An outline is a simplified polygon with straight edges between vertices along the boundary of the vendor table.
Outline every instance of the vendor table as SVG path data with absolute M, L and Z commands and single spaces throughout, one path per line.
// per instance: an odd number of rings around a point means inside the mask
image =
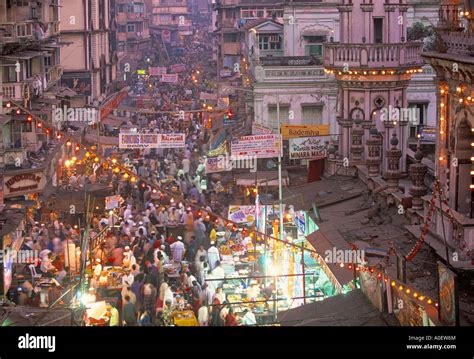
M 193 311 L 189 310 L 185 310 L 181 311 L 178 311 L 173 313 L 173 321 L 176 326 L 199 326 L 199 324 L 195 316 Z

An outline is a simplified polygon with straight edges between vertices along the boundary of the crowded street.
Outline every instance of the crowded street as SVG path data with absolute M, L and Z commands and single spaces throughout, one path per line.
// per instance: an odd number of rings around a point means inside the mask
M 474 9 L 471 1 L 399 1 L 195 0 L 60 0 L 0 1 L 0 327 L 67 327 L 71 330 L 107 332 L 105 327 L 273 327 L 238 330 L 238 334 L 267 329 L 266 345 L 283 345 L 267 333 L 280 327 L 457 327 L 474 327 L 474 105 L 473 68 Z M 457 332 L 439 332 L 442 340 L 412 335 L 400 338 L 381 331 L 367 335 L 364 331 L 344 336 L 330 331 L 305 342 L 337 340 L 336 346 L 351 351 L 363 342 L 357 335 L 373 339 L 377 348 L 409 351 L 412 341 L 456 350 Z M 18 349 L 56 349 L 37 346 L 29 333 L 20 333 Z M 120 350 L 122 337 L 131 331 L 120 328 L 113 350 Z M 58 338 L 58 348 L 76 348 Z M 282 339 L 297 343 L 299 336 Z M 97 346 L 98 354 L 109 348 Z

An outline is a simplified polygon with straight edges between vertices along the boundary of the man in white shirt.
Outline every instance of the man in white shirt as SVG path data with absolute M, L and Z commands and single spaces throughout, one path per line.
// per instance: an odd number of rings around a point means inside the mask
M 244 315 L 242 319 L 242 325 L 247 326 L 253 326 L 257 324 L 256 321 L 255 315 L 249 309 L 245 309 L 243 313 L 244 313 Z
M 182 259 L 184 253 L 185 247 L 183 242 L 182 241 L 182 237 L 180 236 L 178 236 L 178 240 L 172 244 L 171 244 L 170 248 L 173 255 L 173 260 L 176 261 L 180 262 Z
M 220 264 L 220 261 L 215 262 L 216 266 L 212 271 L 211 273 L 213 278 L 217 279 L 221 279 L 225 278 L 225 274 L 224 270 Z M 223 280 L 219 280 L 221 281 L 216 281 L 214 282 L 218 285 L 216 287 L 222 286 Z
M 219 250 L 215 247 L 214 242 L 212 242 L 210 247 L 207 252 L 208 260 L 210 266 L 211 272 L 216 267 L 216 263 L 220 261 L 221 260 L 219 252 Z

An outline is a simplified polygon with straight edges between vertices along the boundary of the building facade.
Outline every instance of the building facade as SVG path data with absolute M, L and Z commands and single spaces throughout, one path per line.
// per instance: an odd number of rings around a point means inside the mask
M 471 268 L 474 255 L 474 98 L 474 15 L 474 1 L 442 0 L 439 21 L 437 28 L 439 40 L 435 49 L 424 54 L 436 72 L 437 88 L 437 107 L 436 126 L 438 130 L 436 135 L 436 175 L 439 180 L 441 191 L 447 202 L 435 201 L 435 217 L 429 231 L 434 239 L 433 246 L 446 240 L 451 258 L 451 264 L 456 267 Z M 427 202 L 431 200 L 431 195 L 425 198 Z
M 115 79 L 116 73 L 116 64 L 117 60 L 115 54 L 111 53 L 110 37 L 112 18 L 110 14 L 110 4 L 108 0 L 63 0 L 61 11 L 61 39 L 69 45 L 62 49 L 60 60 L 64 70 L 62 80 L 63 85 L 77 92 L 73 102 L 77 106 L 96 105 L 105 99 L 112 89 L 111 85 Z

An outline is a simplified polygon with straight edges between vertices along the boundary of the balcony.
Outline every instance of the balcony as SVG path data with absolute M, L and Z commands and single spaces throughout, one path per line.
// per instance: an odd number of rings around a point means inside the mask
M 35 39 L 34 21 L 28 20 L 29 21 L 9 22 L 0 24 L 0 42 L 18 42 L 24 40 L 30 40 Z
M 423 62 L 420 54 L 422 50 L 423 43 L 418 43 L 379 44 L 344 44 L 334 43 L 324 44 L 324 66 L 332 68 L 343 68 L 348 66 L 350 68 L 365 68 L 369 69 L 374 68 L 380 68 L 403 67 L 422 66 Z
M 469 56 L 474 56 L 474 32 L 441 32 L 441 37 L 443 41 L 447 48 L 447 52 L 458 55 Z
M 3 94 L 5 97 L 10 98 L 14 100 L 20 100 L 23 98 L 22 89 L 22 84 L 21 82 L 17 82 L 15 83 L 3 83 L 2 86 L 2 90 Z

